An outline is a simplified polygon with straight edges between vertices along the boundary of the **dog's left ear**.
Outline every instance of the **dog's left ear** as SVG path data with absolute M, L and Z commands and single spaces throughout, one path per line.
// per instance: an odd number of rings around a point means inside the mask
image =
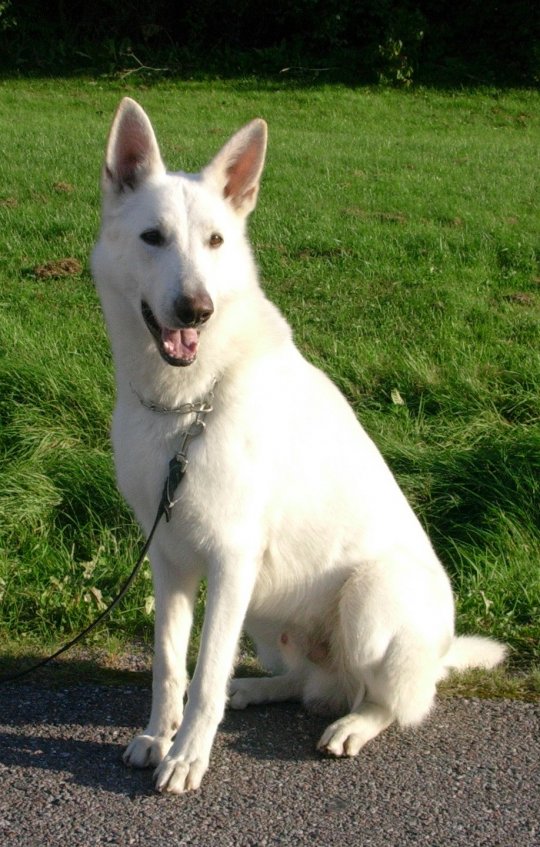
M 202 172 L 203 179 L 213 184 L 238 213 L 245 216 L 253 210 L 256 204 L 260 178 L 264 164 L 267 139 L 267 123 L 261 119 L 255 119 L 235 134 Z

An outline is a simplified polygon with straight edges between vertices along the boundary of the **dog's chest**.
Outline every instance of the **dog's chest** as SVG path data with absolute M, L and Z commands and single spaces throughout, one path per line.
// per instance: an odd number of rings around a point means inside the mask
M 183 434 L 193 422 L 193 415 L 185 416 L 182 420 L 169 418 L 149 410 L 120 405 L 116 408 L 113 421 L 112 436 L 118 487 L 140 521 L 144 526 L 156 512 L 167 477 L 170 461 L 181 448 L 184 441 Z M 202 470 L 201 465 L 202 444 L 193 442 L 187 446 L 189 469 L 179 486 L 178 497 L 189 484 L 189 477 Z
M 194 531 L 198 537 L 207 538 L 220 533 L 220 528 L 236 520 L 246 509 L 246 469 L 244 436 L 239 427 L 229 425 L 217 411 L 208 416 L 206 427 L 188 443 L 186 450 L 188 462 L 185 473 L 173 496 L 177 502 L 173 510 L 170 530 L 184 542 Z M 160 415 L 145 409 L 118 406 L 115 411 L 112 433 L 118 487 L 146 532 L 154 519 L 167 477 L 170 462 L 184 442 L 183 433 L 193 424 L 193 414 L 180 420 Z

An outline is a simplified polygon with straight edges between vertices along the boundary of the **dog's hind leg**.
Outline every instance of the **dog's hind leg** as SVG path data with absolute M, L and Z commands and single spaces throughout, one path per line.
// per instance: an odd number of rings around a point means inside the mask
M 383 657 L 374 665 L 362 669 L 363 683 L 359 688 L 350 713 L 331 724 L 324 732 L 317 746 L 322 751 L 337 756 L 356 756 L 364 745 L 397 720 L 401 726 L 411 726 L 420 723 L 429 712 L 433 704 L 438 667 L 429 649 L 417 641 L 397 636 L 389 645 Z
M 301 699 L 306 676 L 306 667 L 305 653 L 289 635 L 271 627 L 269 631 L 255 621 L 250 620 L 247 629 L 255 645 L 258 660 L 264 669 L 271 672 L 273 676 L 237 678 L 230 679 L 228 706 L 234 709 L 243 709 L 249 705 L 274 702 L 282 702 Z
M 406 555 L 364 565 L 346 584 L 339 602 L 339 616 L 335 647 L 346 691 L 355 692 L 349 699 L 351 712 L 330 725 L 323 734 L 318 745 L 320 750 L 337 756 L 356 755 L 364 745 L 396 720 L 402 727 L 419 724 L 432 708 L 440 665 L 440 658 L 447 648 L 452 629 L 451 598 L 435 571 L 409 568 Z
M 142 734 L 136 736 L 124 752 L 124 763 L 134 767 L 154 767 L 160 763 L 170 749 L 174 736 L 182 720 L 183 702 L 187 684 L 186 657 L 198 580 L 194 574 L 188 575 L 179 571 L 155 554 L 152 559 L 155 599 L 155 652 L 153 666 L 152 704 L 150 720 Z
M 271 677 L 235 678 L 230 681 L 228 706 L 235 709 L 242 709 L 250 705 L 268 702 L 280 702 L 301 699 L 304 685 L 304 677 L 296 670 L 291 670 L 286 673 Z

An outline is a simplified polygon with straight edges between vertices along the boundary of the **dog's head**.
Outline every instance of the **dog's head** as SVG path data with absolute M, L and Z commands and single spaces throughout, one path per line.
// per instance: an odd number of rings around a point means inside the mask
M 102 177 L 103 203 L 103 227 L 93 260 L 95 276 L 101 288 L 110 285 L 120 290 L 127 308 L 135 309 L 144 331 L 151 334 L 163 359 L 170 365 L 185 366 L 192 364 L 197 356 L 201 331 L 227 300 L 253 282 L 250 251 L 245 238 L 245 220 L 255 206 L 265 154 L 267 130 L 264 120 L 254 120 L 236 133 L 200 174 L 168 173 L 163 163 L 152 126 L 145 112 L 135 101 L 125 97 L 119 106 L 110 131 Z

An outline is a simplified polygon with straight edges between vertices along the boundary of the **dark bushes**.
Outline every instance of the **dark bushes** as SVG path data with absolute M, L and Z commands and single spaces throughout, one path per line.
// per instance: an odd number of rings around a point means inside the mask
M 331 0 L 155 0 L 149 5 L 133 0 L 31 0 L 0 0 L 0 61 L 5 69 L 24 71 L 99 67 L 103 70 L 118 69 L 130 49 L 145 61 L 167 58 L 176 71 L 189 62 L 200 70 L 214 70 L 218 67 L 227 70 L 280 70 L 282 66 L 298 60 L 327 60 L 358 80 L 377 79 L 406 85 L 416 75 L 461 81 L 534 83 L 540 80 L 540 18 L 527 0 Z

